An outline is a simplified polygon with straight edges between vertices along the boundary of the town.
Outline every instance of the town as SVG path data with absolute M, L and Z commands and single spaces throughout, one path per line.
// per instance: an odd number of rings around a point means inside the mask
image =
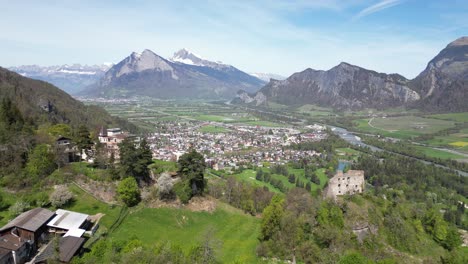
M 218 122 L 208 122 L 188 121 L 186 122 L 168 122 L 159 127 L 158 131 L 150 135 L 148 139 L 151 144 L 154 159 L 169 161 L 177 161 L 180 156 L 192 148 L 203 154 L 207 163 L 216 170 L 250 164 L 262 167 L 263 162 L 284 164 L 290 161 L 297 161 L 321 154 L 314 151 L 306 151 L 286 149 L 289 145 L 309 141 L 319 141 L 326 138 L 325 127 L 319 125 L 307 126 L 302 132 L 298 129 L 283 127 L 269 127 L 226 124 Z

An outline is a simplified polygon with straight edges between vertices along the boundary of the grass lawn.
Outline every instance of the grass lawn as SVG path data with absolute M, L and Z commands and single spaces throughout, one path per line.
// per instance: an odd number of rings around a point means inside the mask
M 91 215 L 98 213 L 102 213 L 106 215 L 99 221 L 100 225 L 106 227 L 107 229 L 118 219 L 121 208 L 121 206 L 109 205 L 96 199 L 90 195 L 85 192 L 74 184 L 70 184 L 69 189 L 75 194 L 75 201 L 64 209 L 74 211 Z
M 223 127 L 211 125 L 206 125 L 208 126 L 203 126 L 200 128 L 200 132 L 207 133 L 226 133 L 230 132 L 230 130 Z
M 353 160 L 357 159 L 360 155 L 362 153 L 358 151 L 350 148 L 338 148 L 337 147 L 336 152 L 339 156 L 340 159 Z
M 400 117 L 376 118 L 355 120 L 356 128 L 363 132 L 378 134 L 382 134 L 383 136 L 399 138 L 409 138 L 423 134 L 432 133 L 455 126 L 453 121 L 424 118 L 415 116 L 402 116 Z
M 242 172 L 243 173 L 231 175 L 234 177 L 235 177 L 240 180 L 248 182 L 253 185 L 256 186 L 262 187 L 265 186 L 272 192 L 277 193 L 281 193 L 281 191 L 276 188 L 269 183 L 268 183 L 261 181 L 256 180 L 256 171 L 252 170 L 245 170 Z
M 445 159 L 463 159 L 467 157 L 440 150 L 433 149 L 428 147 L 420 146 L 412 146 L 416 149 L 421 153 L 422 153 L 429 157 Z
M 170 172 L 174 172 L 178 170 L 178 167 L 177 162 L 169 161 L 157 160 L 153 160 L 153 164 L 150 165 L 150 169 L 151 169 L 157 174 L 167 171 Z
M 214 230 L 216 238 L 222 242 L 218 257 L 222 263 L 228 263 L 238 260 L 242 263 L 254 263 L 258 262 L 255 252 L 256 246 L 258 242 L 257 238 L 259 233 L 260 219 L 245 214 L 235 209 L 226 210 L 220 206 L 214 213 L 202 212 L 194 212 L 182 209 L 164 208 L 152 209 L 154 208 L 140 208 L 136 211 L 130 213 L 120 227 L 108 236 L 120 240 L 126 240 L 132 236 L 136 236 L 145 244 L 151 245 L 153 241 L 168 241 L 174 244 L 181 246 L 183 250 L 187 251 L 198 242 L 202 240 L 204 234 L 210 229 Z
M 76 174 L 83 174 L 89 178 L 98 181 L 110 180 L 110 176 L 107 170 L 90 167 L 88 163 L 82 162 L 74 162 L 69 164 L 72 172 Z
M 271 127 L 284 127 L 288 125 L 285 125 L 268 121 L 259 120 L 257 121 L 251 121 L 243 122 L 244 124 L 252 126 L 256 126 Z
M 220 122 L 231 121 L 235 121 L 232 118 L 218 115 L 197 115 L 199 116 L 194 116 L 195 119 L 203 121 L 211 121 Z
M 468 112 L 462 112 L 464 113 L 459 113 L 441 114 L 431 115 L 428 117 L 434 118 L 448 120 L 450 120 L 458 122 L 468 122 Z

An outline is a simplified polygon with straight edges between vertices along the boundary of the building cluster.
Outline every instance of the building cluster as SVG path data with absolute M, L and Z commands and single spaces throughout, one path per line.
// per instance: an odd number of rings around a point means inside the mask
M 91 236 L 99 226 L 92 221 L 89 215 L 76 212 L 59 209 L 55 212 L 42 208 L 35 208 L 21 214 L 0 229 L 0 264 L 42 263 L 46 263 L 51 261 L 67 263 L 80 251 L 87 237 Z
M 320 130 L 307 130 L 310 132 L 304 133 L 294 128 L 273 128 L 228 124 L 213 122 L 197 123 L 191 122 L 183 123 L 169 122 L 164 129 L 150 135 L 148 139 L 152 147 L 153 155 L 155 159 L 176 161 L 181 155 L 192 148 L 204 155 L 207 162 L 215 169 L 220 169 L 227 166 L 234 167 L 243 164 L 251 163 L 259 165 L 263 162 L 284 163 L 290 161 L 295 161 L 310 157 L 319 154 L 312 151 L 290 150 L 284 150 L 288 146 L 306 141 L 319 141 L 325 138 L 327 134 Z M 226 133 L 218 133 L 202 132 L 204 126 L 213 127 L 230 131 Z

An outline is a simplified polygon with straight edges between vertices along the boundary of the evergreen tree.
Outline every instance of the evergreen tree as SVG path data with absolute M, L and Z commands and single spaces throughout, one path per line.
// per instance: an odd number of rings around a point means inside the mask
M 88 156 L 91 154 L 91 149 L 93 145 L 93 142 L 90 136 L 90 133 L 87 127 L 83 125 L 81 125 L 78 129 L 75 139 L 76 144 L 82 156 L 83 152 Z
M 204 177 L 204 172 L 206 168 L 204 157 L 199 153 L 193 149 L 190 152 L 186 153 L 179 158 L 178 165 L 178 172 L 181 174 L 184 181 L 188 181 L 192 190 L 192 195 L 203 194 L 206 184 Z

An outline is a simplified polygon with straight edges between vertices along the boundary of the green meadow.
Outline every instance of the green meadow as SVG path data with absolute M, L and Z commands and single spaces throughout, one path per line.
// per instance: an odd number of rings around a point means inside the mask
M 368 133 L 379 134 L 388 137 L 407 139 L 423 134 L 429 134 L 455 126 L 453 121 L 436 119 L 432 119 L 415 116 L 401 116 L 399 117 L 389 117 L 385 118 L 381 117 L 377 117 L 368 119 L 363 119 L 355 120 L 356 127 L 359 131 Z
M 204 235 L 211 229 L 215 235 L 214 239 L 219 240 L 218 256 L 222 263 L 229 263 L 235 261 L 239 261 L 242 263 L 256 263 L 258 260 L 255 254 L 256 246 L 258 242 L 258 238 L 260 223 L 260 219 L 245 214 L 227 205 L 221 205 L 213 213 L 205 212 L 194 212 L 183 209 L 165 208 L 137 208 L 137 210 L 130 212 L 122 225 L 109 235 L 110 239 L 125 240 L 135 236 L 145 244 L 150 245 L 155 241 L 166 241 L 179 246 L 187 252 L 198 242 L 202 242 Z

